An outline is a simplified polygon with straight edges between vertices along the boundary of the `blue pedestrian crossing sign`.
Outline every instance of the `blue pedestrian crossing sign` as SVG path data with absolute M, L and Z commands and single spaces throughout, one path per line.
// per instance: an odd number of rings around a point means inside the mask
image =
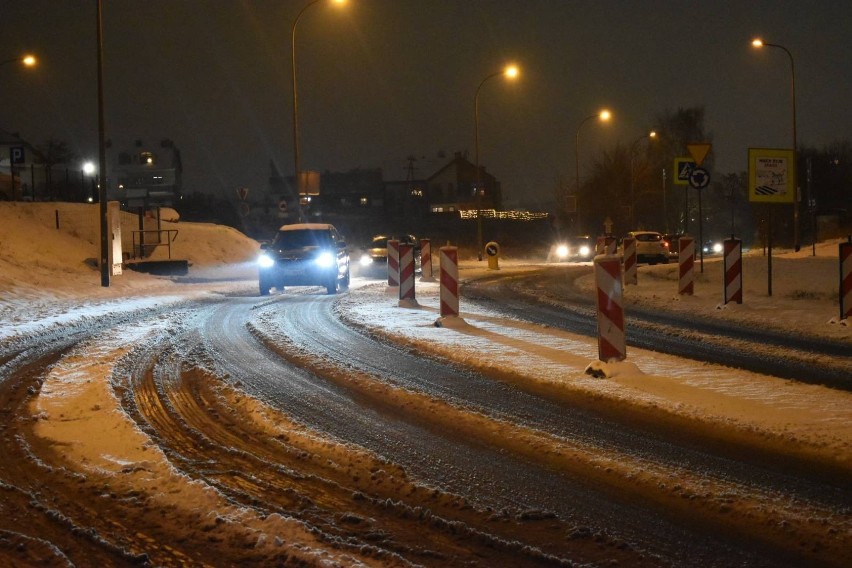
M 694 159 L 690 157 L 676 157 L 674 160 L 674 169 L 675 175 L 673 181 L 674 184 L 679 185 L 690 185 L 690 177 L 693 170 L 696 167 L 696 163 Z

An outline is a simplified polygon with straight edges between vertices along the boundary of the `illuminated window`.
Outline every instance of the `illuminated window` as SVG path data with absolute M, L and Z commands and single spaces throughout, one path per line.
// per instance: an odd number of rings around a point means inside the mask
M 369 203 L 369 201 L 367 197 L 361 197 L 360 200 L 360 205 L 363 206 L 367 206 Z
M 140 160 L 140 163 L 145 164 L 154 164 L 156 160 L 154 154 L 150 152 L 140 152 L 139 156 Z

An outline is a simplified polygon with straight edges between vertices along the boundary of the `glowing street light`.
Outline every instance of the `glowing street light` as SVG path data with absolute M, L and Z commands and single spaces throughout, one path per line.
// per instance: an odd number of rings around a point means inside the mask
M 606 122 L 611 119 L 611 115 L 610 111 L 603 109 L 598 113 L 587 117 L 582 120 L 579 125 L 576 132 L 575 151 L 576 189 L 577 195 L 579 195 L 580 189 L 579 158 L 579 137 L 580 131 L 583 125 L 590 120 L 597 118 L 602 122 Z
M 11 63 L 20 62 L 26 67 L 33 67 L 36 65 L 37 61 L 36 57 L 30 54 L 25 54 L 25 55 L 0 61 L 0 66 L 5 65 Z
M 792 111 L 792 146 L 794 158 L 794 176 L 796 171 L 797 161 L 797 130 L 796 107 L 796 90 L 795 67 L 794 59 L 792 53 L 784 46 L 777 44 L 765 42 L 759 38 L 755 38 L 751 43 L 755 48 L 772 47 L 783 50 L 787 55 L 790 61 L 791 75 Z M 796 252 L 800 249 L 799 222 L 799 209 L 798 180 L 796 180 L 796 194 L 794 197 L 794 243 Z
M 635 180 L 634 165 L 635 149 L 638 143 L 647 138 L 650 140 L 656 137 L 656 131 L 650 131 L 649 133 L 640 136 L 632 143 L 630 150 L 630 191 L 631 203 L 630 216 L 631 230 L 636 230 L 637 228 L 635 224 L 635 203 L 634 192 Z
M 88 161 L 83 164 L 81 170 L 81 182 L 83 191 L 85 191 L 86 185 L 86 178 L 89 178 L 90 188 L 89 195 L 86 200 L 90 203 L 94 203 L 96 191 L 95 174 L 97 169 L 93 161 Z
M 294 161 L 294 177 L 296 185 L 297 193 L 301 193 L 300 139 L 298 112 L 297 68 L 296 45 L 296 31 L 298 22 L 305 11 L 310 7 L 324 0 L 312 0 L 305 5 L 297 15 L 293 22 L 291 30 L 291 54 L 292 76 L 292 107 L 293 129 Z M 347 0 L 330 0 L 336 4 L 344 4 Z
M 490 79 L 501 76 L 511 79 L 515 79 L 519 74 L 519 70 L 517 66 L 513 65 L 509 65 L 502 70 L 491 74 L 482 79 L 477 88 L 475 93 L 474 108 L 475 130 L 475 185 L 474 190 L 476 194 L 477 202 L 477 226 L 478 260 L 482 260 L 483 241 L 482 234 L 482 197 L 484 190 L 480 188 L 481 182 L 481 178 L 479 154 L 479 97 L 480 91 L 485 83 Z

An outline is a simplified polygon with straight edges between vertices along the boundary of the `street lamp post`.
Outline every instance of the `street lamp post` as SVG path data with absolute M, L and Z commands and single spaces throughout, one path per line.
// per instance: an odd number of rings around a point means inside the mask
M 508 78 L 516 78 L 519 72 L 517 67 L 512 65 L 498 72 L 493 73 L 485 77 L 479 84 L 476 90 L 474 100 L 475 144 L 475 183 L 474 190 L 476 194 L 477 202 L 477 230 L 478 260 L 482 260 L 483 243 L 482 210 L 482 201 L 483 189 L 480 188 L 481 182 L 481 178 L 479 154 L 479 97 L 480 91 L 485 83 L 490 79 L 500 76 L 504 76 Z
M 102 0 L 98 0 L 97 5 L 97 83 L 98 135 L 99 158 L 98 163 L 98 188 L 100 231 L 100 271 L 102 287 L 109 287 L 111 267 L 109 261 L 109 249 L 110 245 L 107 214 L 106 149 L 105 138 L 103 56 L 102 9 Z
M 596 114 L 588 116 L 582 120 L 578 126 L 576 133 L 575 148 L 575 160 L 576 190 L 578 198 L 580 191 L 579 157 L 579 139 L 580 131 L 583 125 L 591 119 L 598 118 L 602 121 L 608 121 L 611 117 L 611 113 L 605 109 Z M 577 231 L 578 227 L 575 227 L 575 234 Z
M 310 0 L 299 12 L 293 22 L 291 29 L 291 57 L 292 79 L 292 111 L 293 133 L 294 161 L 294 178 L 297 194 L 301 196 L 301 177 L 300 154 L 300 135 L 298 115 L 297 63 L 296 50 L 296 31 L 298 22 L 305 11 L 310 7 L 323 0 Z M 332 0 L 336 3 L 342 4 L 347 0 Z
M 635 181 L 634 162 L 635 148 L 639 142 L 646 138 L 651 139 L 656 138 L 656 132 L 651 130 L 648 134 L 642 135 L 635 140 L 631 146 L 630 151 L 630 197 L 631 201 L 630 218 L 631 230 L 636 230 L 637 228 L 635 224 Z
M 36 59 L 33 55 L 25 54 L 25 55 L 0 61 L 0 67 L 12 63 L 20 62 L 27 67 L 33 67 L 36 63 Z M 11 190 L 13 200 L 16 200 L 15 167 L 14 160 L 10 160 Z M 21 189 L 21 196 L 23 199 L 23 189 Z
M 792 53 L 784 46 L 777 44 L 763 42 L 761 39 L 757 38 L 752 41 L 752 45 L 757 48 L 768 47 L 773 47 L 783 50 L 787 55 L 790 61 L 791 75 L 792 115 L 792 144 L 794 160 L 793 168 L 794 174 L 797 169 L 797 129 L 796 106 L 796 90 L 795 67 L 794 59 Z M 800 250 L 800 240 L 799 217 L 800 211 L 798 178 L 796 178 L 796 193 L 794 197 L 794 209 L 793 213 L 794 221 L 794 244 L 796 252 Z

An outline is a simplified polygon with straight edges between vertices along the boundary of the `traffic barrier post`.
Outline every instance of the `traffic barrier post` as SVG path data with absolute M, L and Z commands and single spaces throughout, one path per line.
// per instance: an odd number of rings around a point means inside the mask
M 852 237 L 849 237 L 848 242 L 839 244 L 840 270 L 840 316 L 842 320 L 852 317 Z
M 430 282 L 434 280 L 431 253 L 431 239 L 426 238 L 420 239 L 421 253 L 421 281 L 425 281 Z
M 678 293 L 681 295 L 694 295 L 694 269 L 695 243 L 693 238 L 688 236 L 683 236 L 678 239 L 679 253 L 679 282 Z
M 623 293 L 621 275 L 621 261 L 617 256 L 601 255 L 594 258 L 594 268 L 597 294 L 597 313 L 599 358 L 602 362 L 621 361 L 626 358 L 626 348 L 623 303 Z
M 394 239 L 387 240 L 387 266 L 388 286 L 395 287 L 399 286 L 399 241 Z
M 723 241 L 723 245 L 724 289 L 723 293 L 724 299 L 724 305 L 734 301 L 738 304 L 743 304 L 742 285 L 742 241 L 733 237 Z
M 459 316 L 459 289 L 458 282 L 459 278 L 458 265 L 458 249 L 454 246 L 446 246 L 439 249 L 440 289 L 439 295 L 440 299 L 440 317 Z
M 405 243 L 399 243 L 399 299 L 400 303 L 407 301 L 415 300 L 414 265 L 413 245 Z
M 625 237 L 623 240 L 623 253 L 624 275 L 624 281 L 625 285 L 638 285 L 637 255 L 636 244 L 636 239 L 632 237 Z

